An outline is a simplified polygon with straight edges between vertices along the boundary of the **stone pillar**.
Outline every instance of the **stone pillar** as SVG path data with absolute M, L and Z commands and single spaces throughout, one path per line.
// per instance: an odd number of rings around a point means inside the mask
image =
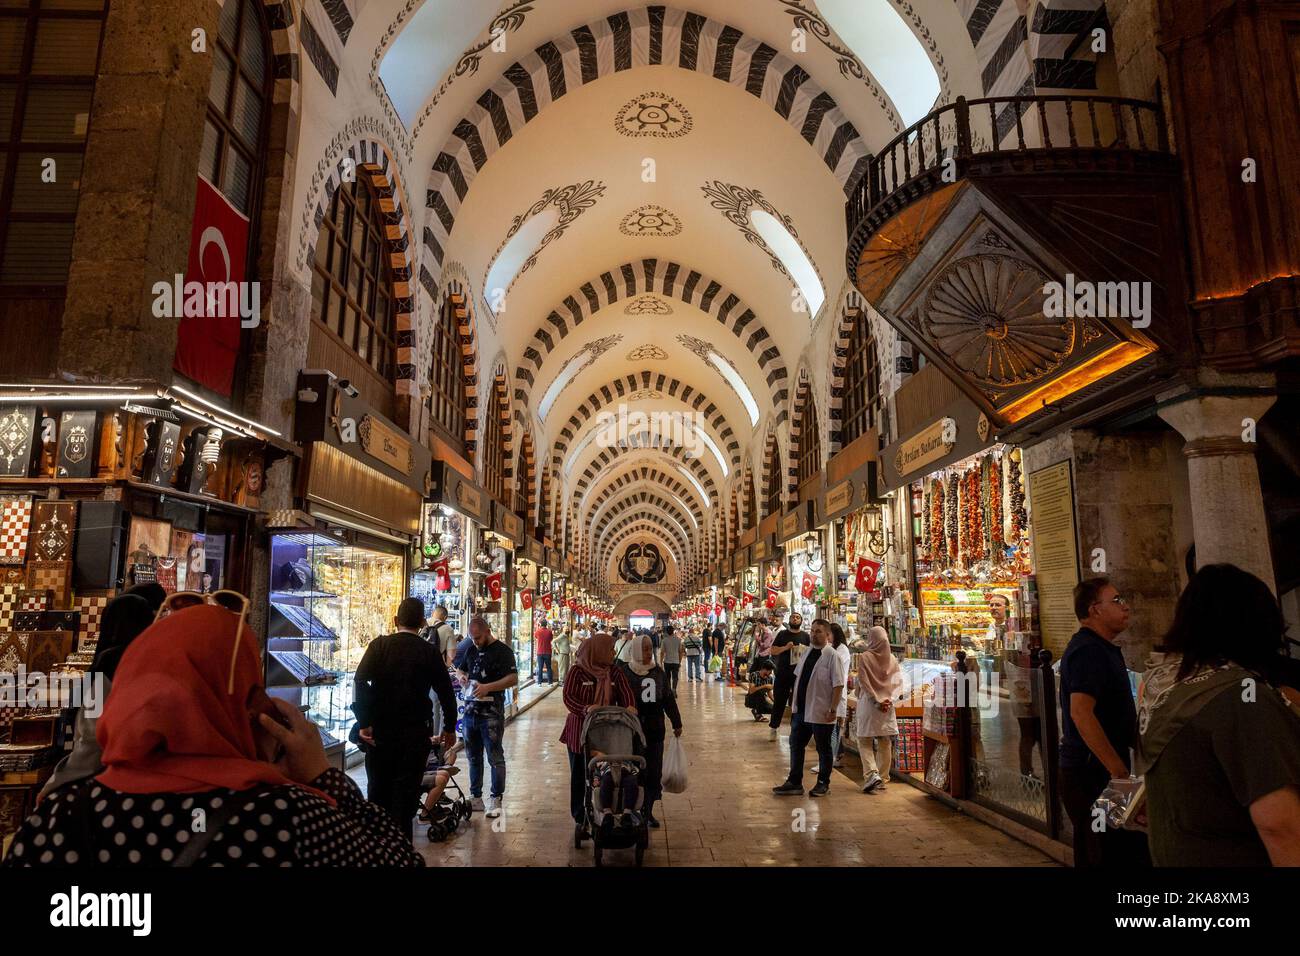
M 1250 423 L 1257 422 L 1277 400 L 1273 395 L 1233 395 L 1195 394 L 1159 410 L 1160 417 L 1176 429 L 1186 441 L 1183 452 L 1187 460 L 1192 515 L 1198 567 L 1216 563 L 1231 563 L 1254 574 L 1275 590 L 1269 535 L 1255 453 L 1256 448 Z
M 60 369 L 112 379 L 137 378 L 170 381 L 177 334 L 177 320 L 153 317 L 151 286 L 186 271 L 198 166 L 211 68 L 211 52 L 191 52 L 192 32 L 198 27 L 215 37 L 219 6 L 216 0 L 172 0 L 168 3 L 116 0 L 109 5 L 89 129 L 58 359 Z

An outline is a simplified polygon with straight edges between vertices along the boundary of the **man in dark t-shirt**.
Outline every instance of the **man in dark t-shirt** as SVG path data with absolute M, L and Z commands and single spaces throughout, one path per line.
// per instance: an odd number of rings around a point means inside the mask
M 1127 603 L 1107 578 L 1093 578 L 1076 585 L 1074 596 L 1075 613 L 1082 626 L 1066 647 L 1060 666 L 1060 700 L 1062 715 L 1062 738 L 1060 748 L 1060 771 L 1062 802 L 1074 828 L 1075 866 L 1149 866 L 1145 838 L 1138 832 L 1108 828 L 1099 833 L 1094 829 L 1092 806 L 1112 777 L 1129 777 L 1132 746 L 1136 743 L 1136 710 L 1124 657 L 1115 640 L 1130 622 Z
M 502 744 L 505 718 L 505 691 L 518 683 L 515 657 L 510 647 L 493 635 L 486 619 L 477 615 L 471 620 L 469 629 L 472 645 L 465 653 L 461 680 L 468 683 L 464 724 L 464 734 L 470 769 L 470 788 L 475 810 L 483 808 L 482 794 L 483 754 L 486 749 L 491 770 L 491 789 L 486 811 L 488 817 L 500 816 L 506 776 L 506 763 Z
M 368 799 L 388 810 L 408 838 L 413 834 L 413 820 L 419 801 L 419 789 L 430 749 L 432 700 L 435 695 L 441 707 L 443 732 L 440 739 L 444 749 L 454 743 L 456 715 L 455 698 L 444 660 L 437 647 L 422 639 L 418 633 L 424 621 L 424 604 L 417 598 L 408 598 L 400 603 L 396 617 L 397 632 L 371 640 L 354 675 L 354 711 L 365 756 Z
M 788 620 L 788 626 L 779 632 L 769 652 L 776 665 L 773 691 L 772 714 L 769 723 L 769 738 L 775 740 L 794 686 L 794 673 L 797 662 L 797 654 L 810 644 L 809 634 L 802 631 L 802 617 L 797 613 L 792 613 Z

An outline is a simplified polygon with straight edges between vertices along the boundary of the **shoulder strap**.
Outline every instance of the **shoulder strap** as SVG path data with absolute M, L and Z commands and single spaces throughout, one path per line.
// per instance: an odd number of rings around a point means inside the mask
M 215 837 L 221 830 L 234 811 L 238 795 L 233 795 L 224 801 L 221 806 L 209 816 L 205 830 L 196 834 L 185 846 L 182 852 L 176 856 L 172 864 L 173 867 L 192 867 Z

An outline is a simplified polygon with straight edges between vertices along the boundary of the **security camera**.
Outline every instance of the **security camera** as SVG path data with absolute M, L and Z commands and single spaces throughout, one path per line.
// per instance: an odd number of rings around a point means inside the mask
M 356 398 L 359 394 L 358 390 L 351 384 L 350 380 L 340 379 L 338 382 L 338 388 L 350 397 Z

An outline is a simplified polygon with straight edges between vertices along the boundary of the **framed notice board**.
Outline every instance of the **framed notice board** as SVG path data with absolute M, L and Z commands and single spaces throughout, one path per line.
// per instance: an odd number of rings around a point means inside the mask
M 1029 474 L 1029 492 L 1035 573 L 1039 600 L 1040 627 L 1043 645 L 1059 659 L 1078 625 L 1073 609 L 1073 590 L 1080 580 L 1071 462 L 1067 460 Z

